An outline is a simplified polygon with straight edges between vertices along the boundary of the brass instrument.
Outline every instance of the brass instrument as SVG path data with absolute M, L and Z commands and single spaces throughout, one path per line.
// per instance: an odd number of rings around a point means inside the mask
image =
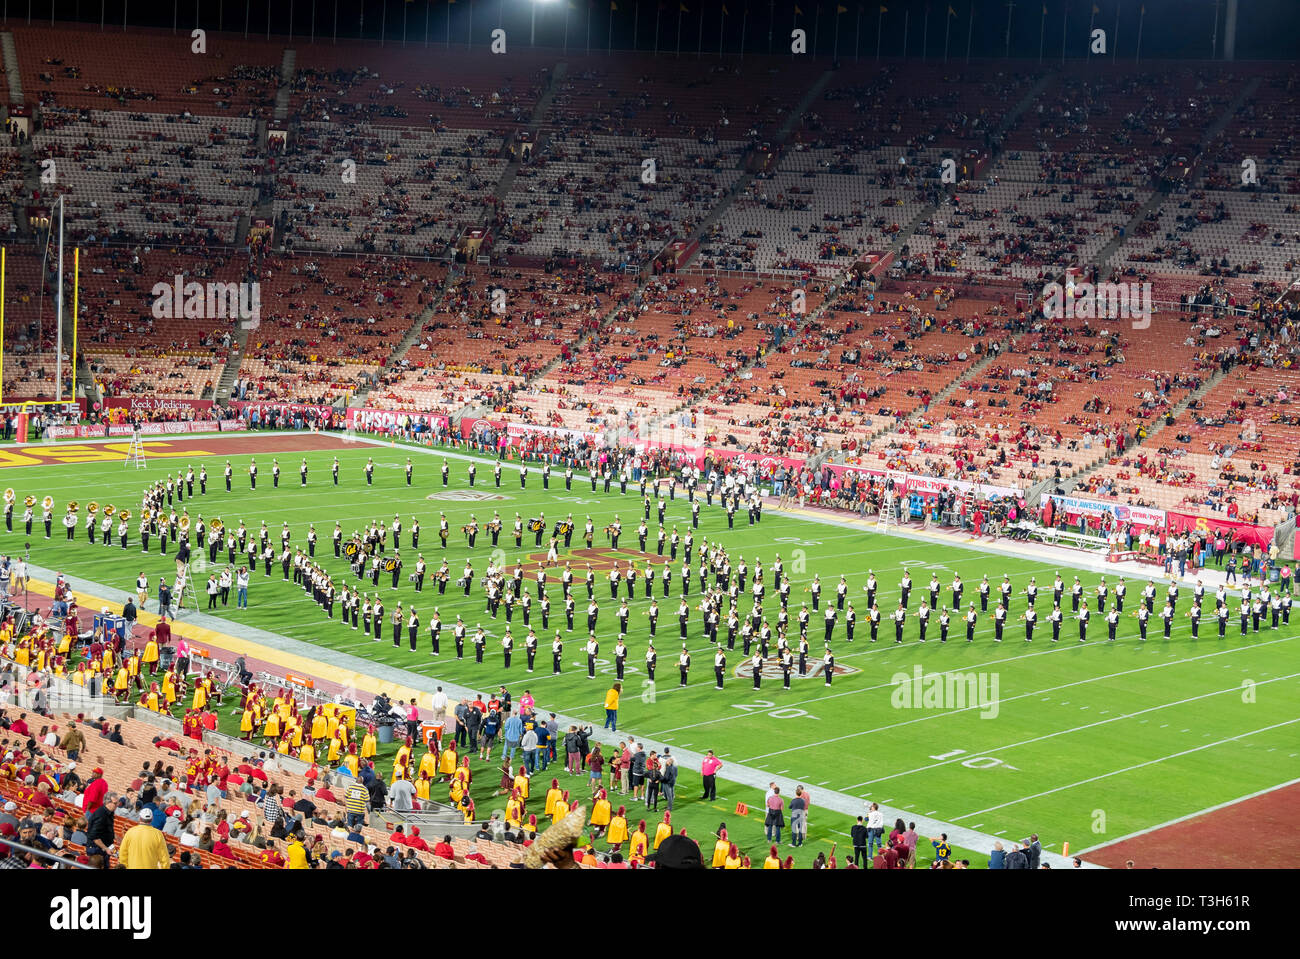
M 112 504 L 108 504 L 103 507 L 103 514 L 108 517 L 113 516 L 116 511 L 116 507 Z
M 93 515 L 99 511 L 100 507 L 97 501 L 92 501 L 87 504 L 87 513 Z
M 42 506 L 44 510 L 52 510 L 55 502 L 53 497 L 47 494 L 42 501 Z

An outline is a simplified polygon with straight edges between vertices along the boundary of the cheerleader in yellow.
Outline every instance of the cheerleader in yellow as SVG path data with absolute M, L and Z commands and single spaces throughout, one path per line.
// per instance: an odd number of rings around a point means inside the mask
M 507 802 L 505 810 L 505 820 L 507 825 L 516 829 L 520 827 L 524 813 L 524 805 L 522 801 L 519 797 L 517 791 L 512 791 L 511 797 Z
M 422 775 L 426 775 L 432 778 L 438 776 L 438 758 L 431 745 L 426 750 L 420 761 L 418 768 L 418 773 Z
M 558 780 L 553 778 L 550 789 L 547 791 L 545 799 L 545 815 L 550 816 L 553 812 L 555 802 L 562 797 L 562 791 L 559 787 Z
M 431 792 L 432 781 L 427 773 L 422 770 L 414 783 L 417 798 L 423 802 L 427 802 L 431 801 L 430 790 Z
M 331 736 L 328 741 L 328 750 L 327 761 L 331 767 L 337 766 L 340 760 L 343 750 L 343 742 L 340 736 L 336 734 Z
M 206 708 L 208 697 L 208 691 L 206 682 L 200 681 L 195 686 L 192 708 L 196 710 L 202 710 Z
M 555 801 L 550 814 L 552 824 L 557 823 L 570 812 L 569 795 L 568 791 L 564 791 L 561 796 Z
M 354 779 L 359 777 L 359 770 L 360 766 L 355 743 L 348 745 L 348 751 L 343 760 L 343 764 L 349 771 Z
M 450 777 L 455 774 L 457 767 L 458 759 L 455 747 L 454 741 L 450 741 L 447 747 L 443 752 L 439 761 L 438 771 L 439 775 Z
M 367 732 L 362 742 L 360 756 L 361 760 L 367 760 L 373 758 L 377 753 L 377 739 L 375 733 L 375 728 L 373 724 L 368 726 Z
M 711 868 L 724 868 L 726 860 L 731 848 L 731 844 L 727 837 L 727 832 L 725 828 L 721 828 L 718 833 L 718 837 L 715 843 L 711 864 Z
M 662 842 L 673 833 L 671 821 L 671 812 L 666 811 L 662 821 L 657 825 L 652 847 L 657 850 Z
M 605 832 L 610 823 L 612 808 L 605 790 L 601 788 L 594 803 L 590 821 L 590 825 L 596 829 L 595 835 L 599 836 Z
M 273 709 L 268 714 L 263 731 L 263 736 L 268 746 L 278 741 L 281 737 L 281 728 L 279 712 Z
M 518 772 L 513 781 L 513 788 L 518 790 L 521 799 L 526 802 L 529 797 L 529 778 L 527 773 L 525 767 L 521 765 Z
M 283 735 L 277 747 L 277 752 L 283 755 L 289 755 L 291 752 L 291 747 L 288 735 Z
M 143 654 L 143 665 L 147 667 L 151 675 L 155 672 L 159 658 L 159 652 L 158 645 L 155 638 L 155 634 L 151 632 L 145 646 Z
M 461 764 L 456 770 L 454 774 L 454 778 L 459 779 L 467 792 L 473 778 L 470 766 L 470 758 L 467 756 L 462 760 Z
M 629 858 L 632 863 L 643 864 L 648 854 L 649 841 L 646 831 L 646 820 L 640 820 L 638 827 L 631 835 L 630 840 Z
M 395 765 L 405 767 L 411 762 L 413 742 L 411 737 L 407 736 L 403 744 L 398 748 L 395 758 Z
M 255 710 L 253 705 L 250 701 L 246 700 L 241 717 L 240 726 L 241 739 L 247 741 L 251 740 L 254 727 L 255 717 Z
M 129 671 L 126 665 L 122 665 L 117 671 L 114 681 L 114 688 L 115 698 L 120 702 L 125 702 L 128 695 L 130 679 Z
M 611 848 L 616 849 L 628 840 L 628 827 L 626 817 L 626 810 L 625 806 L 620 806 L 617 812 L 611 819 L 606 838 Z

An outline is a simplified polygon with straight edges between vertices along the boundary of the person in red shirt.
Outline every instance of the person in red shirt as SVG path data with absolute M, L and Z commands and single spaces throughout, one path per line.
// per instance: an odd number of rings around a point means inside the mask
M 30 736 L 30 731 L 25 719 L 26 713 L 21 713 L 19 718 L 11 723 L 11 731 L 17 734 L 25 736 Z
M 426 841 L 421 838 L 419 827 L 413 827 L 411 836 L 407 840 L 407 845 L 419 851 L 430 851 Z
M 401 825 L 398 825 L 395 831 L 389 837 L 391 843 L 398 845 L 408 845 L 408 841 Z
M 283 867 L 285 863 L 283 856 L 277 851 L 274 841 L 267 839 L 267 847 L 261 854 L 260 859 L 262 863 L 275 867 Z
M 103 769 L 96 766 L 92 771 L 91 777 L 83 792 L 82 813 L 87 816 L 94 812 L 103 803 L 107 790 L 107 783 L 103 776 Z
M 233 860 L 236 858 L 225 838 L 220 837 L 215 840 L 211 851 L 214 855 Z
M 340 802 L 333 793 L 326 787 L 317 788 L 314 798 L 324 802 L 336 803 Z
M 433 853 L 436 857 L 448 860 L 454 860 L 455 856 L 454 850 L 451 844 L 451 835 L 446 835 L 443 840 L 439 842 L 434 846 Z

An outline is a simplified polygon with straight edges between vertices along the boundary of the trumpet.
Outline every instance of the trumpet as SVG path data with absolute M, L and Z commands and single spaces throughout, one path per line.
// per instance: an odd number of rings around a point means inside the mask
M 88 514 L 95 514 L 99 511 L 100 507 L 97 501 L 90 501 L 86 506 Z
M 42 507 L 46 510 L 51 510 L 53 507 L 55 502 L 53 497 L 47 494 L 42 501 Z
M 13 488 L 6 488 L 4 492 L 4 499 L 6 503 L 12 503 L 17 499 L 17 495 Z

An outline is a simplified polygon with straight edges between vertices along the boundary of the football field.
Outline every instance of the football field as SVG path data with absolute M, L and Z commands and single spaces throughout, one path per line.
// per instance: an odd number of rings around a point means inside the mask
M 680 552 L 667 598 L 657 578 L 659 666 L 655 684 L 646 680 L 643 656 L 649 639 L 644 582 L 635 587 L 619 730 L 680 751 L 714 750 L 726 764 L 723 777 L 742 769 L 835 794 L 1012 841 L 1037 832 L 1048 849 L 1087 849 L 1300 778 L 1300 619 L 1273 630 L 1267 618 L 1243 637 L 1235 611 L 1219 639 L 1210 586 L 1198 640 L 1190 635 L 1191 582 L 1183 583 L 1170 640 L 1154 616 L 1144 643 L 1133 615 L 1144 580 L 1131 580 L 1116 642 L 1111 643 L 1094 595 L 1101 573 L 951 542 L 927 542 L 875 532 L 870 523 L 765 510 L 755 526 L 739 511 L 732 529 L 717 503 L 701 508 L 689 594 L 690 682 L 678 686 Z M 159 443 L 144 470 L 124 467 L 118 450 L 67 446 L 29 466 L 10 458 L 0 483 L 17 493 L 13 532 L 0 532 L 0 548 L 12 557 L 30 541 L 32 564 L 128 591 L 142 569 L 152 583 L 175 574 L 175 551 L 142 553 L 133 517 L 129 549 L 87 543 L 83 523 L 90 499 L 139 512 L 142 488 L 167 473 L 207 465 L 208 493 L 184 501 L 190 513 L 256 532 L 264 520 L 275 544 L 286 521 L 298 546 L 313 522 L 320 538 L 316 554 L 340 584 L 359 582 L 329 544 L 336 520 L 348 535 L 373 521 L 402 518 L 404 572 L 395 591 L 384 573 L 378 589 L 388 610 L 415 605 L 423 623 L 416 652 L 372 639 L 329 618 L 273 564 L 270 577 L 254 572 L 248 611 L 222 607 L 211 614 L 414 674 L 488 692 L 503 683 L 517 696 L 528 688 L 544 710 L 602 725 L 618 626 L 606 576 L 608 559 L 644 561 L 634 532 L 644 513 L 637 485 L 594 492 L 584 477 L 566 491 L 560 470 L 545 491 L 535 464 L 523 489 L 512 463 L 494 487 L 490 462 L 480 459 L 475 488 L 468 487 L 465 456 L 448 455 L 450 485 L 441 485 L 442 452 L 357 442 L 335 451 L 281 452 L 277 436 L 251 437 L 260 469 L 256 491 L 248 489 L 248 453 L 229 455 L 199 439 L 170 459 Z M 725 689 L 714 688 L 713 657 L 699 614 L 698 550 L 705 539 L 768 569 L 779 552 L 790 580 L 790 642 L 797 647 L 796 614 L 816 573 L 823 584 L 821 607 L 809 620 L 810 676 L 793 678 L 787 691 L 770 660 L 757 691 L 739 643 L 729 652 Z M 525 589 L 535 591 L 533 572 L 545 552 L 527 531 L 519 549 L 510 531 L 516 512 L 526 521 L 544 512 L 548 527 L 571 512 L 577 525 L 568 557 L 575 571 L 576 629 L 566 632 L 558 568 L 550 571 L 551 629 L 543 630 L 534 605 L 539 647 L 535 673 L 526 672 L 521 614 L 514 615 L 515 654 L 507 671 L 499 645 L 506 616 L 490 617 L 477 579 L 490 561 L 523 564 Z M 921 644 L 915 613 L 934 573 L 947 607 L 955 573 L 965 582 L 963 613 L 985 574 L 993 587 L 970 644 L 957 613 L 947 643 L 940 643 L 937 612 Z M 820 671 L 825 611 L 843 574 L 858 615 L 855 640 L 847 643 L 842 614 L 834 628 L 835 674 L 827 686 Z M 443 596 L 428 581 L 419 595 L 407 580 L 417 558 L 408 541 L 412 516 L 421 522 L 420 548 L 433 574 L 445 555 L 453 576 Z M 588 679 L 584 653 L 587 595 L 581 576 L 593 561 L 601 652 L 596 679 Z M 449 631 L 457 616 L 489 633 L 485 660 L 457 659 Z M 1080 643 L 1067 592 L 1076 574 L 1093 609 L 1087 643 Z M 482 529 L 496 509 L 506 525 L 495 550 L 484 530 L 471 551 L 461 530 L 474 513 Z M 993 610 L 1004 573 L 1014 586 L 1003 642 L 994 642 Z M 871 569 L 879 580 L 880 639 L 870 642 L 864 586 Z M 892 620 L 905 570 L 913 580 L 903 644 L 896 644 Z M 1051 642 L 1052 581 L 1059 570 L 1067 586 L 1060 643 Z M 1038 625 L 1032 643 L 1024 640 L 1025 586 L 1036 577 Z M 690 503 L 682 494 L 668 504 L 666 527 L 691 528 Z M 65 542 L 61 520 L 69 499 L 82 505 L 75 538 Z M 444 626 L 440 656 L 431 656 L 427 626 L 436 605 Z M 55 499 L 53 537 L 45 540 L 38 502 L 47 494 Z M 565 642 L 563 672 L 552 675 L 550 645 L 557 625 Z M 23 499 L 31 494 L 38 503 L 31 537 L 22 528 Z M 467 598 L 455 583 L 469 557 L 477 580 Z M 586 516 L 597 526 L 593 553 L 579 553 Z M 618 515 L 624 531 L 616 554 L 603 530 Z M 694 796 L 699 779 L 683 770 L 680 796 Z M 656 561 L 657 514 L 651 511 L 647 549 Z M 444 552 L 437 535 L 440 511 L 452 530 Z M 774 628 L 779 604 L 770 588 L 764 609 Z M 221 473 L 228 458 L 234 469 L 234 490 L 226 493 Z M 763 852 L 760 826 L 749 835 L 751 856 Z M 373 485 L 366 485 L 362 467 L 370 456 L 376 463 Z M 283 468 L 278 490 L 271 483 L 272 456 Z M 309 485 L 299 486 L 298 466 L 307 457 Z M 337 487 L 329 474 L 334 455 L 342 465 Z M 408 487 L 402 464 L 414 462 L 414 483 Z M 1159 613 L 1167 583 L 1157 580 Z

